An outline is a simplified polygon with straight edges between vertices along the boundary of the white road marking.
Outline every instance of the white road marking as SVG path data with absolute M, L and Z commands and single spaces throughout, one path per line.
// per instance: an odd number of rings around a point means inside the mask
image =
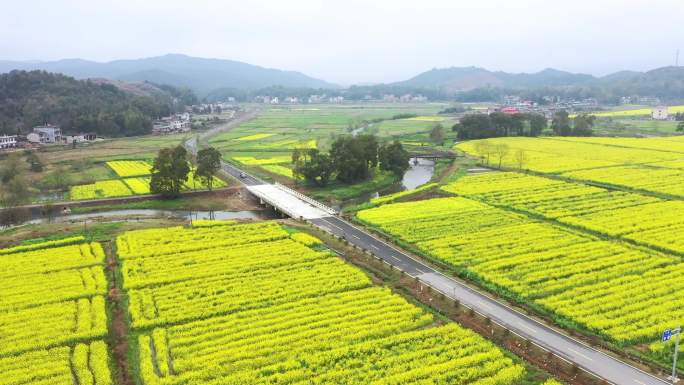
M 524 328 L 529 331 L 533 333 L 537 333 L 537 330 L 524 323 L 519 321 L 518 324 L 520 327 Z
M 380 249 L 376 246 L 377 245 L 372 244 L 370 246 L 375 249 L 378 250 Z
M 477 303 L 486 309 L 490 310 L 493 308 L 490 305 L 482 301 L 477 301 Z
M 340 227 L 326 220 L 323 220 L 326 222 L 337 229 L 343 232 L 345 231 Z
M 357 235 L 353 234 L 350 235 L 355 238 L 360 240 L 360 239 Z
M 581 357 L 587 359 L 585 360 L 593 361 L 593 359 L 571 348 L 567 348 L 567 350 L 580 356 Z
M 641 385 L 647 385 L 647 384 L 639 380 L 635 379 L 633 379 L 635 382 Z
M 392 258 L 397 261 L 400 262 L 401 262 L 401 260 L 395 256 L 393 255 L 391 255 L 390 258 Z

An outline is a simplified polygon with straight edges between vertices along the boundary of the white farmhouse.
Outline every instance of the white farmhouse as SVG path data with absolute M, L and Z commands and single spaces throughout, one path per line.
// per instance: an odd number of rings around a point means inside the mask
M 669 117 L 668 110 L 667 106 L 657 106 L 659 107 L 654 107 L 652 110 L 652 119 L 657 120 L 667 120 Z
M 62 132 L 59 126 L 46 125 L 42 126 L 38 126 L 33 128 L 33 134 L 36 134 L 38 138 L 38 142 L 46 144 L 61 143 L 62 141 Z M 36 137 L 35 135 L 30 135 L 29 140 L 30 142 L 33 137 L 34 141 Z
M 17 136 L 15 135 L 10 136 L 6 135 L 2 135 L 1 137 L 0 135 L 0 149 L 11 148 L 16 147 L 17 145 Z

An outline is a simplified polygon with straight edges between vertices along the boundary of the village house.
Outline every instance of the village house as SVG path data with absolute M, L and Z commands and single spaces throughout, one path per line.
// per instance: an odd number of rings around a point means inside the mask
M 0 149 L 12 148 L 17 146 L 17 136 L 15 135 L 7 136 L 9 135 L 3 135 L 1 136 L 0 137 Z
M 669 119 L 668 109 L 667 106 L 657 106 L 659 107 L 654 107 L 652 110 L 652 119 L 657 120 L 665 120 Z
M 96 140 L 97 139 L 97 135 L 93 133 L 77 133 L 79 134 L 69 135 L 65 135 L 64 138 L 65 143 L 69 144 L 78 143 L 82 143 Z
M 33 128 L 33 132 L 27 135 L 27 140 L 32 143 L 51 144 L 57 143 L 61 143 L 63 139 L 62 134 L 61 128 L 59 126 L 46 125 L 42 126 L 38 126 Z

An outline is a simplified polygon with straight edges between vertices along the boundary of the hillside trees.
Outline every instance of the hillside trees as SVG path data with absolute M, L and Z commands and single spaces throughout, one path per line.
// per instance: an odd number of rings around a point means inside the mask
M 186 95 L 188 91 L 170 91 L 175 88 L 165 86 L 147 94 L 135 94 L 123 91 L 111 84 L 101 84 L 88 80 L 77 80 L 67 76 L 40 71 L 13 71 L 5 74 L 0 74 L 0 134 L 27 133 L 35 125 L 47 123 L 60 125 L 65 133 L 74 132 L 92 132 L 105 136 L 128 136 L 149 133 L 152 127 L 152 120 L 183 108 L 186 103 L 194 99 Z M 180 93 L 182 99 L 177 98 L 173 93 Z

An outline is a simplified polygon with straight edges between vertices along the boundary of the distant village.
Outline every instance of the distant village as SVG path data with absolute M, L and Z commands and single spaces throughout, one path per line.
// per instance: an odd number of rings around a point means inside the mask
M 80 143 L 86 143 L 101 140 L 95 133 L 64 134 L 60 126 L 48 124 L 33 127 L 32 132 L 26 135 L 0 135 L 0 150 L 15 148 L 28 148 L 39 147 L 45 145 L 74 145 Z M 192 126 L 190 113 L 186 112 L 180 114 L 176 114 L 154 121 L 152 125 L 152 134 L 158 135 L 189 132 Z
M 500 103 L 484 109 L 469 111 L 467 113 L 484 113 L 501 112 L 506 114 L 529 113 L 537 113 L 545 116 L 551 118 L 555 112 L 564 110 L 570 113 L 595 112 L 601 110 L 601 106 L 596 99 L 588 98 L 579 100 L 575 99 L 562 99 L 558 97 L 543 97 L 545 104 L 541 104 L 516 96 L 504 96 Z M 653 97 L 623 97 L 621 100 L 621 105 L 638 105 L 651 106 L 651 119 L 658 120 L 673 120 L 674 116 L 668 113 L 668 107 L 663 105 L 660 99 Z
M 494 112 L 501 112 L 506 114 L 529 113 L 538 113 L 550 117 L 556 112 L 562 110 L 574 113 L 597 111 L 601 107 L 596 99 L 590 98 L 578 100 L 572 99 L 565 100 L 558 97 L 543 97 L 545 103 L 541 104 L 514 95 L 503 97 L 500 103 L 481 109 L 467 109 L 458 115 L 469 113 L 481 113 L 490 114 Z M 59 126 L 47 124 L 33 128 L 31 133 L 24 136 L 20 135 L 0 135 L 0 150 L 16 148 L 24 148 L 37 147 L 43 145 L 71 145 L 99 140 L 96 134 L 92 133 L 63 134 Z M 189 132 L 192 128 L 192 114 L 220 114 L 224 112 L 234 113 L 236 106 L 236 99 L 230 96 L 225 102 L 197 104 L 189 107 L 187 112 L 175 114 L 155 120 L 152 124 L 152 135 L 162 135 Z M 254 98 L 253 102 L 273 105 L 282 104 L 340 104 L 345 103 L 345 98 L 341 96 L 320 95 L 311 95 L 304 100 L 294 96 L 282 98 L 261 95 Z M 623 97 L 620 103 L 624 105 L 646 105 L 651 106 L 651 120 L 673 120 L 674 116 L 668 113 L 668 108 L 656 97 Z M 373 99 L 369 94 L 364 100 L 368 102 L 395 103 L 428 103 L 428 98 L 420 94 L 416 95 L 408 94 L 398 96 L 387 94 L 380 99 Z
M 71 144 L 89 142 L 97 140 L 97 135 L 93 133 L 83 133 L 63 135 L 61 128 L 58 126 L 46 124 L 32 128 L 32 132 L 26 135 L 4 135 L 0 136 L 0 149 L 5 149 L 21 147 L 25 148 L 32 147 L 37 147 L 42 145 L 65 144 Z
M 256 96 L 251 100 L 255 103 L 270 104 L 280 104 L 341 104 L 345 102 L 345 98 L 342 96 L 329 96 L 325 94 L 314 94 L 309 96 L 306 98 L 302 98 L 294 96 L 289 96 L 282 98 L 277 96 L 261 95 Z M 406 94 L 400 96 L 396 96 L 392 94 L 387 94 L 378 99 L 374 98 L 370 95 L 366 95 L 362 101 L 369 102 L 404 103 L 423 103 L 428 102 L 428 98 L 419 94 L 418 95 Z

